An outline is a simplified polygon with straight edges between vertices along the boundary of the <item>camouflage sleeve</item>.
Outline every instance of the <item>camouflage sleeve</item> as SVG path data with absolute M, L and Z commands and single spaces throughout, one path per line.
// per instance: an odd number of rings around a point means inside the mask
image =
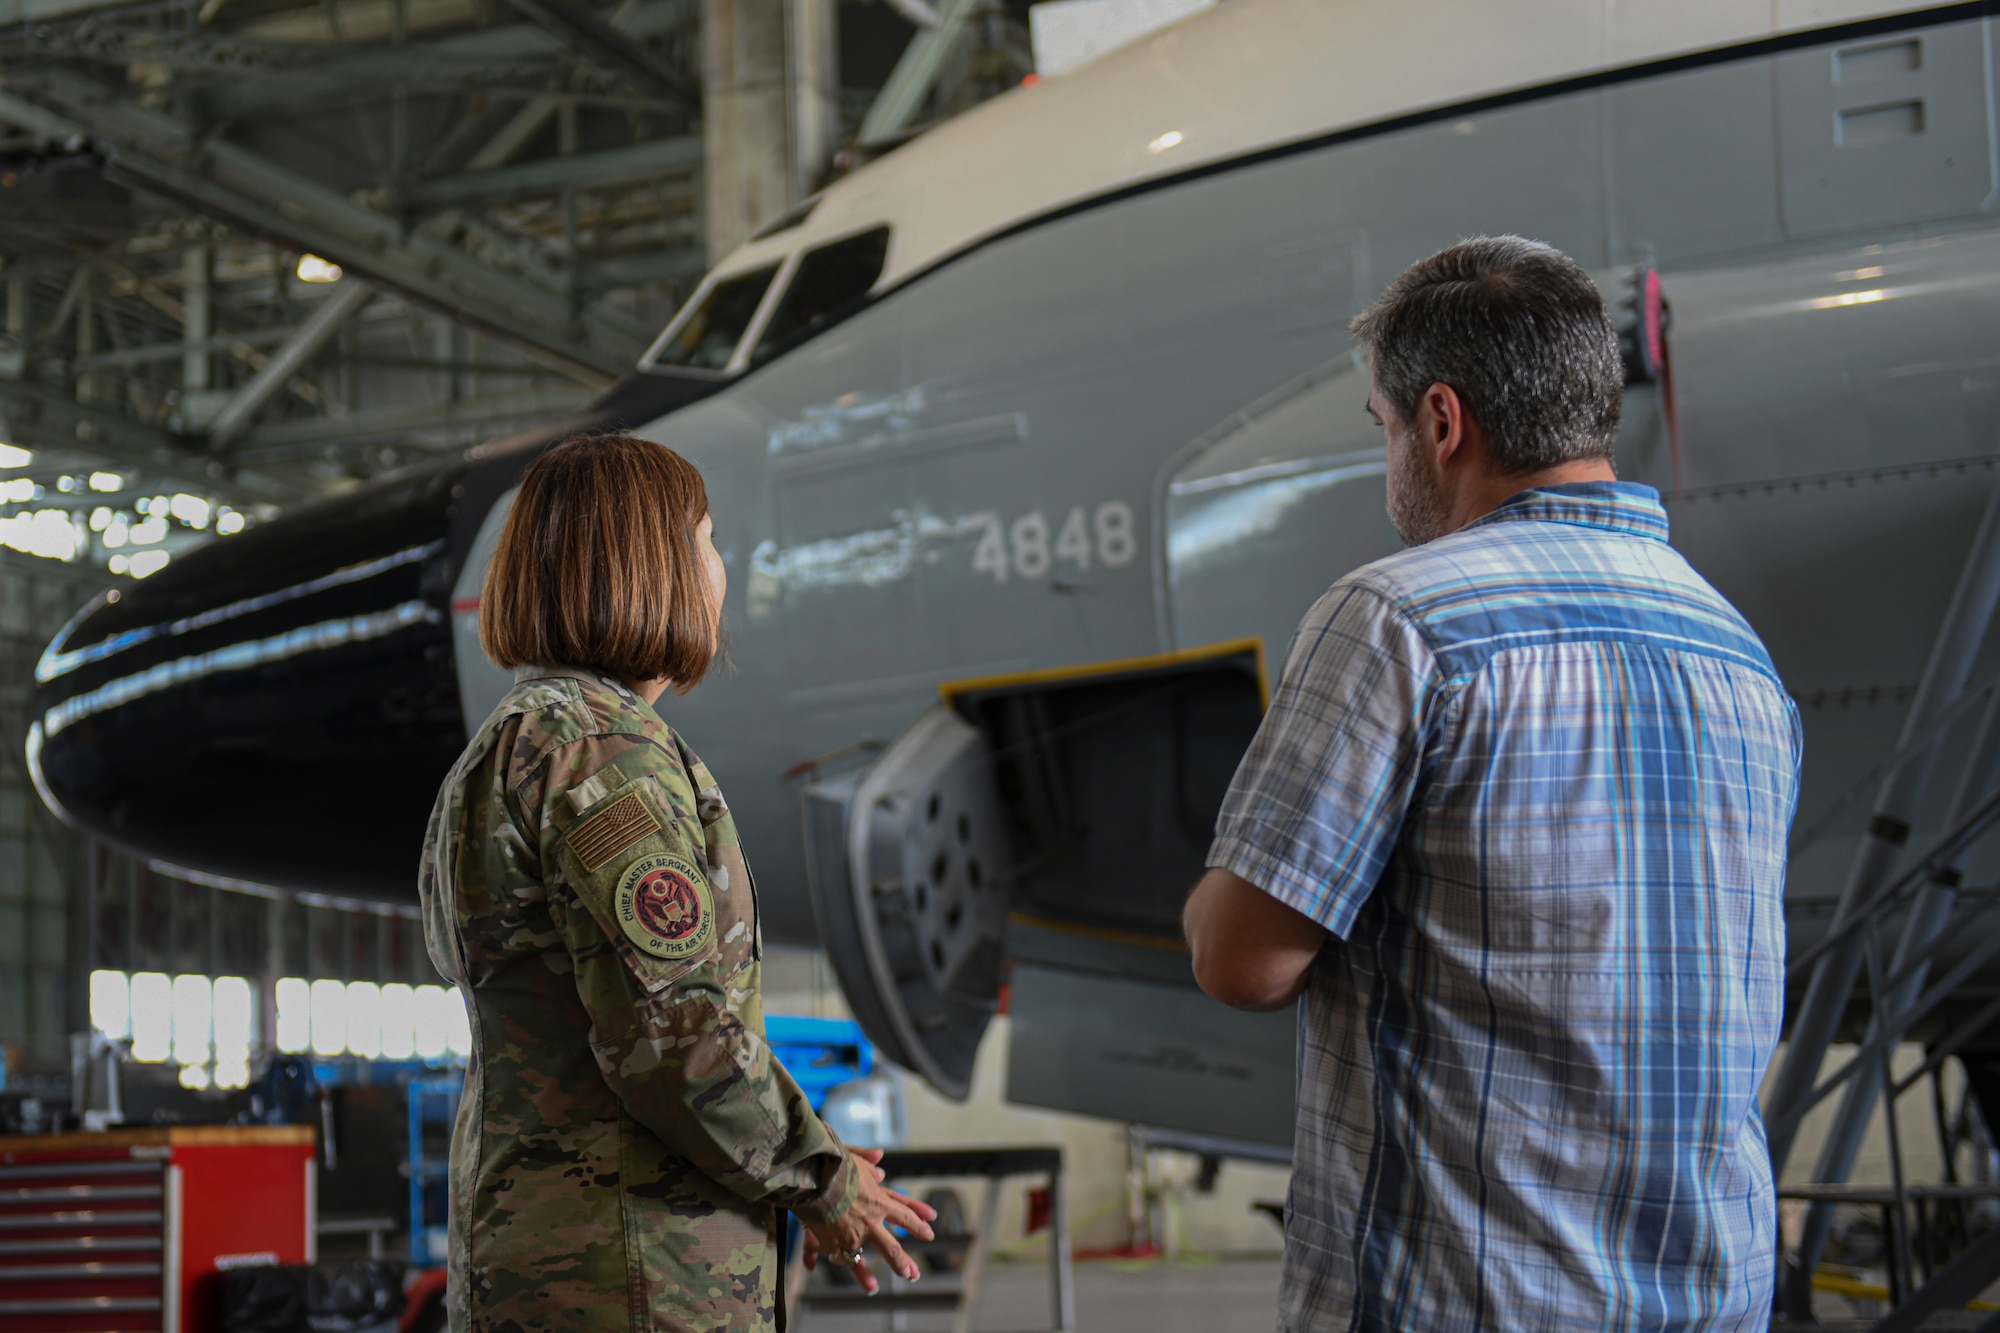
M 609 752 L 571 758 L 570 771 L 592 770 L 590 777 L 546 801 L 543 821 L 550 843 L 550 906 L 574 967 L 576 987 L 590 1018 L 592 1050 L 606 1080 L 635 1119 L 707 1175 L 745 1198 L 792 1209 L 811 1224 L 835 1220 L 849 1209 L 859 1188 L 858 1168 L 744 1014 L 758 1014 L 755 907 L 749 883 L 710 862 L 690 783 L 676 756 L 653 742 L 620 737 L 579 744 Z

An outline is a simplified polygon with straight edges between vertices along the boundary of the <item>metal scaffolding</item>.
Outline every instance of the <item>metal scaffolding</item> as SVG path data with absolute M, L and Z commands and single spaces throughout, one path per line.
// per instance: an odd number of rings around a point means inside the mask
M 1966 558 L 1894 754 L 1867 779 L 1880 784 L 1828 932 L 1788 959 L 1787 990 L 1803 995 L 1793 1009 L 1787 1047 L 1765 1094 L 1764 1114 L 1775 1174 L 1782 1174 L 1808 1114 L 1838 1093 L 1841 1099 L 1808 1183 L 1780 1191 L 1806 1208 L 1797 1240 L 1781 1271 L 1780 1315 L 1810 1323 L 1814 1287 L 1839 1206 L 1881 1211 L 1889 1312 L 1878 1328 L 1915 1328 L 1933 1312 L 1962 1305 L 2000 1276 L 2000 1228 L 1975 1235 L 1974 1215 L 2000 1199 L 2000 1180 L 1961 1180 L 1943 1080 L 1947 1063 L 1989 1040 L 2000 1017 L 2000 997 L 1980 988 L 1980 978 L 2000 955 L 2000 932 L 1972 933 L 2000 902 L 2000 884 L 1965 888 L 1966 861 L 2000 820 L 2000 673 L 1974 681 L 1974 669 L 2000 606 L 2000 489 L 1995 490 Z M 1908 855 L 1952 721 L 1983 700 L 1987 704 L 1937 835 Z M 1927 1085 L 1944 1153 L 1942 1182 L 1912 1183 L 1903 1158 L 1898 1099 Z M 1886 1123 L 1891 1181 L 1887 1187 L 1848 1184 L 1862 1141 L 1878 1109 Z M 1862 1006 L 1861 1040 L 1850 1055 L 1828 1067 L 1831 1048 Z M 1899 1048 L 1915 1038 L 1923 1041 L 1923 1061 L 1899 1077 L 1892 1063 Z M 1952 964 L 1933 980 L 1934 965 L 1949 952 Z

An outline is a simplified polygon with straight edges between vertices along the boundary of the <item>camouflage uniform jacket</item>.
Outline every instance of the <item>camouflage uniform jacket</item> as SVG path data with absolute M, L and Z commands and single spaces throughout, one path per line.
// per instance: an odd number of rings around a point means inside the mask
M 467 999 L 475 1044 L 452 1144 L 449 1308 L 453 1333 L 765 1330 L 774 1326 L 779 1208 L 819 1223 L 844 1214 L 858 1190 L 857 1169 L 763 1040 L 756 894 L 725 801 L 707 769 L 653 709 L 622 684 L 582 670 L 524 670 L 445 780 L 430 822 L 420 883 L 430 956 Z

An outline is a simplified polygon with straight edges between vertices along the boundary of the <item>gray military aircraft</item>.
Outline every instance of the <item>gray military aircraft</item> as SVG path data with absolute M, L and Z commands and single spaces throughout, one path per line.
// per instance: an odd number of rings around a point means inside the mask
M 88 607 L 45 654 L 30 759 L 49 805 L 94 834 L 206 881 L 406 899 L 434 786 L 507 683 L 475 645 L 480 577 L 523 467 L 566 430 L 621 426 L 672 446 L 704 470 L 730 575 L 731 670 L 662 709 L 724 781 L 760 876 L 770 938 L 826 945 L 857 1016 L 890 1056 L 956 1096 L 1003 993 L 1011 1010 L 1013 1099 L 1264 1143 L 1290 1142 L 1293 1020 L 1229 1012 L 1194 989 L 1176 916 L 1296 620 L 1333 579 L 1397 546 L 1383 512 L 1383 454 L 1345 322 L 1406 264 L 1469 233 L 1518 232 L 1555 243 L 1604 276 L 1631 345 L 1620 471 L 1667 493 L 1676 543 L 1758 626 L 1806 717 L 1808 821 L 1892 753 L 2000 462 L 2000 152 L 1989 5 L 1919 8 L 1867 0 L 1539 0 L 1527 5 L 1366 0 L 1232 0 L 1074 73 L 1010 92 L 842 180 L 718 265 L 634 372 L 580 418 L 410 474 L 198 552 Z M 1794 863 L 1793 951 L 1824 934 L 1842 865 L 1868 843 L 1860 803 Z

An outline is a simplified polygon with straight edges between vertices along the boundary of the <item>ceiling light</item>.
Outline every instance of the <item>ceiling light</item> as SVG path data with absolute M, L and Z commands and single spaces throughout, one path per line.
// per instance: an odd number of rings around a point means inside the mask
M 206 499 L 186 493 L 176 493 L 170 499 L 168 508 L 171 516 L 198 530 L 207 528 L 212 505 Z
M 9 444 L 0 443 L 0 468 L 16 468 L 28 465 L 33 459 L 32 451 Z
M 163 550 L 152 550 L 133 554 L 128 563 L 128 570 L 132 577 L 143 579 L 165 567 L 171 559 L 170 553 Z
M 231 510 L 223 510 L 217 518 L 216 529 L 219 535 L 232 535 L 243 530 L 245 523 L 244 514 Z
M 122 475 L 110 472 L 99 471 L 89 474 L 88 485 L 92 491 L 109 493 L 122 490 L 126 481 Z
M 339 281 L 344 274 L 340 266 L 315 255 L 309 253 L 301 256 L 296 269 L 296 275 L 300 281 L 311 283 L 331 283 Z
M 68 561 L 76 554 L 77 535 L 68 514 L 61 510 L 43 510 L 31 514 L 22 512 L 0 522 L 0 543 L 11 549 L 32 555 Z
M 1179 130 L 1170 130 L 1148 143 L 1146 147 L 1149 153 L 1158 154 L 1181 144 L 1184 140 L 1184 136 Z

